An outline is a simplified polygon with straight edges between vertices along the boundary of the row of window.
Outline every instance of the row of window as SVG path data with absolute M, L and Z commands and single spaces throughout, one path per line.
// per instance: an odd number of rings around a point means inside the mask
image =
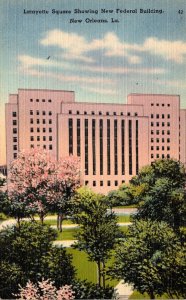
M 155 118 L 159 119 L 161 117 L 163 120 L 165 118 L 165 114 L 160 114 L 162 115 L 158 114 L 154 115 L 155 114 L 151 114 L 151 118 L 157 117 Z M 166 116 L 169 120 L 170 118 L 170 114 L 167 114 Z
M 113 116 L 119 115 L 119 113 L 115 112 L 111 113 L 110 112 L 106 112 L 105 115 L 115 115 Z M 93 111 L 87 113 L 87 111 L 84 111 L 83 114 L 85 115 L 89 114 L 93 115 L 98 114 Z M 132 114 L 129 112 L 127 112 L 127 116 L 132 116 Z M 98 112 L 99 115 L 103 115 L 103 112 L 101 111 Z M 133 115 L 136 116 L 138 116 L 138 114 L 136 111 Z M 76 111 L 76 114 L 79 115 L 80 113 L 80 111 Z M 69 110 L 69 114 L 72 114 L 72 110 Z M 125 113 L 121 112 L 120 111 L 120 115 L 125 115 L 123 114 Z
M 159 155 L 161 154 L 155 154 L 157 155 L 151 154 L 151 158 L 168 158 L 169 159 L 170 158 L 170 154 L 164 155 L 166 154 Z
M 38 134 L 41 130 L 41 128 L 39 127 L 37 127 L 36 132 L 38 132 Z M 32 132 L 34 132 L 34 128 L 32 126 L 30 129 L 30 132 L 34 133 Z M 46 132 L 46 128 L 44 128 L 46 127 L 42 128 L 42 132 L 45 133 Z M 52 128 L 50 127 L 49 126 L 48 130 L 51 134 L 52 131 Z
M 155 150 L 160 150 L 160 147 L 159 146 L 153 147 L 155 146 L 151 146 L 151 150 L 157 149 Z M 170 146 L 167 146 L 167 150 L 170 151 Z M 165 150 L 165 148 L 166 147 L 162 146 L 162 150 Z
M 160 133 L 160 131 L 159 130 L 153 131 L 155 130 L 151 130 L 151 134 L 152 136 L 155 132 L 158 136 Z M 167 130 L 166 134 L 167 132 L 167 135 L 170 135 L 170 130 Z M 165 133 L 164 129 L 163 131 L 162 129 L 161 134 L 164 135 Z
M 167 107 L 171 107 L 170 106 L 169 102 L 168 104 L 162 103 L 163 104 L 155 103 L 157 104 L 151 103 L 151 106 L 156 106 L 154 105 L 159 106 L 161 105 L 163 107 L 167 105 Z
M 160 141 L 160 139 L 159 138 L 153 139 L 155 138 L 151 138 L 151 143 L 155 142 L 155 140 L 158 144 Z M 165 142 L 165 138 L 162 138 L 161 141 L 163 144 Z M 170 138 L 167 138 L 166 141 L 168 143 L 170 143 Z
M 165 124 L 163 121 L 162 123 L 156 122 L 157 123 L 151 122 L 151 127 L 155 126 L 159 127 L 161 123 L 162 128 L 163 126 L 164 128 Z M 167 127 L 170 127 L 170 122 L 167 122 L 166 126 L 167 124 Z
M 41 120 L 42 122 L 41 123 L 44 124 L 46 124 L 46 119 L 41 119 L 43 120 L 37 119 L 36 120 L 36 124 L 40 124 L 40 122 Z M 30 120 L 30 124 L 34 124 L 34 120 L 32 117 Z M 49 119 L 48 122 L 50 124 L 52 124 L 52 119 Z
M 47 99 L 37 99 L 39 98 L 35 99 L 36 102 L 47 102 L 51 103 L 53 101 L 51 99 L 45 100 Z M 32 99 L 31 97 L 30 102 L 34 102 L 34 99 Z
M 12 117 L 17 117 L 17 112 L 12 112 Z
M 53 148 L 53 145 L 49 145 L 48 148 L 50 150 L 54 149 Z M 42 145 L 43 149 L 47 149 L 47 145 L 43 145 L 43 147 Z M 30 148 L 34 148 L 34 144 L 32 144 L 31 143 Z M 40 148 L 40 145 L 37 145 L 37 148 Z
M 106 182 L 105 182 L 101 180 L 102 181 L 92 181 L 92 186 L 95 186 L 93 187 L 98 186 L 104 186 L 105 183 L 107 186 L 111 186 L 111 181 L 109 180 Z M 118 186 L 118 180 L 115 180 L 114 182 L 114 186 Z M 91 184 L 91 182 L 89 181 L 85 181 L 85 185 Z M 121 184 L 126 182 L 125 181 L 125 180 L 122 180 Z
M 42 137 L 38 136 L 36 137 L 35 138 L 35 140 L 40 141 L 41 139 L 41 138 Z M 30 141 L 34 141 L 34 137 L 34 136 L 30 136 Z M 42 139 L 43 141 L 46 141 L 47 137 L 46 139 L 46 136 L 43 136 Z M 52 136 L 49 136 L 48 140 L 51 141 L 52 141 Z
M 36 110 L 36 115 L 41 115 L 39 114 L 46 115 L 46 111 L 42 111 L 42 112 L 38 110 Z M 30 115 L 34 115 L 34 111 L 32 110 L 30 110 Z M 52 115 L 52 111 L 49 111 L 48 114 L 49 115 L 51 116 Z

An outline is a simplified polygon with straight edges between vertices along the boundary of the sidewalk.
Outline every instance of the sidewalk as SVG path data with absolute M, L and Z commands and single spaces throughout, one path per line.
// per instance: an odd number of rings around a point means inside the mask
M 127 284 L 122 281 L 124 280 L 121 280 L 115 288 L 115 289 L 118 294 L 118 299 L 121 300 L 125 300 L 129 299 L 130 296 L 133 292 L 133 288 L 132 286 Z

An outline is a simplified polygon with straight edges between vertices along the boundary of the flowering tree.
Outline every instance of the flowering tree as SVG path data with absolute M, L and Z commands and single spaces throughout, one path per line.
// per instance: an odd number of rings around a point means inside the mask
M 49 153 L 40 149 L 34 149 L 29 152 L 23 152 L 19 153 L 18 158 L 12 162 L 10 168 L 8 192 L 9 195 L 11 211 L 13 211 L 14 216 L 16 216 L 19 222 L 20 218 L 27 215 L 32 216 L 36 213 L 38 213 L 42 223 L 47 212 L 52 209 L 60 215 L 62 210 L 66 208 L 65 204 L 72 195 L 77 187 L 79 187 L 80 183 L 79 158 L 71 156 L 57 161 L 49 155 Z
M 53 282 L 48 279 L 46 280 L 42 279 L 42 281 L 37 284 L 34 284 L 30 281 L 28 281 L 25 288 L 20 287 L 20 292 L 18 296 L 17 294 L 19 300 L 34 300 L 32 299 L 39 300 L 71 300 L 75 298 L 74 296 L 74 292 L 72 291 L 71 286 L 67 285 L 64 286 L 59 288 L 59 290 L 54 286 L 54 282 Z

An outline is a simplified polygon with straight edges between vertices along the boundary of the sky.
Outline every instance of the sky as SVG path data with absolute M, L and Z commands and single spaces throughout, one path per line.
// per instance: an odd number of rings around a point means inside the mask
M 5 104 L 10 93 L 17 93 L 18 88 L 42 88 L 68 90 L 75 91 L 76 101 L 120 103 L 126 103 L 128 93 L 176 94 L 181 96 L 181 107 L 186 109 L 186 0 L 116 0 L 0 0 L 0 40 L 1 44 L 0 67 L 0 164 L 5 163 Z M 126 14 L 125 10 L 131 11 Z

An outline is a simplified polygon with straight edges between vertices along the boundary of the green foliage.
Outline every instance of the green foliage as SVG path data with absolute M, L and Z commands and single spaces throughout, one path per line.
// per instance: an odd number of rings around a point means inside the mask
M 99 285 L 101 285 L 101 277 L 103 281 L 103 286 L 105 286 L 105 264 L 107 260 L 111 257 L 111 252 L 115 247 L 118 238 L 122 235 L 117 224 L 117 219 L 114 213 L 109 210 L 104 200 L 103 196 L 95 194 L 95 193 L 87 189 L 81 189 L 77 194 L 74 203 L 74 209 L 75 213 L 73 218 L 75 223 L 79 224 L 79 229 L 76 235 L 78 241 L 75 247 L 86 252 L 88 255 L 90 260 L 96 262 L 98 266 L 99 281 Z
M 183 247 L 180 242 L 179 239 L 171 228 L 164 222 L 149 221 L 136 221 L 133 225 L 129 227 L 126 239 L 118 248 L 116 252 L 116 262 L 113 269 L 114 275 L 125 280 L 124 281 L 130 284 L 133 284 L 135 289 L 142 293 L 148 292 L 152 300 L 155 294 L 160 295 L 164 293 L 168 293 L 170 297 L 177 294 L 177 298 L 186 296 L 184 290 L 186 274 L 185 263 L 185 255 Z
M 56 238 L 56 231 L 45 225 L 41 225 L 36 222 L 22 222 L 19 228 L 15 226 L 10 228 L 5 229 L 0 232 L 0 247 L 1 251 L 0 262 L 2 266 L 10 265 L 11 267 L 7 271 L 5 267 L 0 268 L 0 273 L 1 283 L 8 283 L 1 288 L 0 297 L 12 298 L 12 293 L 16 293 L 18 290 L 17 282 L 23 286 L 24 286 L 29 279 L 33 282 L 37 282 L 43 278 L 49 278 L 53 281 L 57 287 L 61 286 L 65 284 L 69 284 L 74 277 L 75 273 L 74 269 L 71 263 L 71 256 L 67 254 L 65 249 L 61 248 L 57 249 L 51 245 Z M 11 277 L 11 271 L 13 275 Z

